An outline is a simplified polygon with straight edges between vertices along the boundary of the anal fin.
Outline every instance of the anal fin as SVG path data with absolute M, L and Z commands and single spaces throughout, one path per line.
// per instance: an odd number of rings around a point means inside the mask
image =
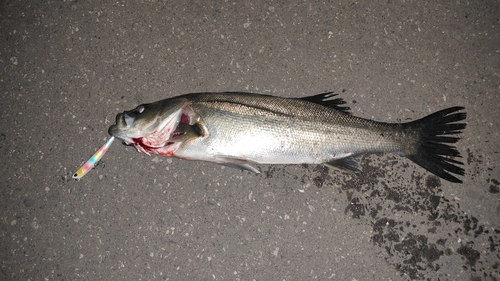
M 250 161 L 242 159 L 235 157 L 223 155 L 219 155 L 215 157 L 217 159 L 216 163 L 223 165 L 228 167 L 235 168 L 252 172 L 259 174 L 261 172 L 258 170 L 249 164 L 253 162 L 251 161 Z
M 352 155 L 344 158 L 336 159 L 330 161 L 323 164 L 329 167 L 356 172 L 359 172 L 358 165 L 354 160 Z
M 228 163 L 220 163 L 220 164 L 228 167 L 235 168 L 252 172 L 259 174 L 261 172 L 258 170 L 254 167 L 248 164 L 244 164 Z

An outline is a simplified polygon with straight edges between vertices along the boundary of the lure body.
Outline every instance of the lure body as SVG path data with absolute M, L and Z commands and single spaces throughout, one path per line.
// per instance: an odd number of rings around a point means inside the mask
M 115 138 L 116 137 L 112 137 L 108 139 L 104 145 L 98 150 L 97 150 L 91 158 L 85 163 L 73 174 L 72 178 L 75 179 L 79 180 L 80 179 L 92 169 L 96 164 L 103 156 L 109 148 L 113 142 Z

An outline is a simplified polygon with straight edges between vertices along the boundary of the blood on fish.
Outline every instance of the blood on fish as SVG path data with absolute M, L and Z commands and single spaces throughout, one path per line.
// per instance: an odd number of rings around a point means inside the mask
M 156 130 L 147 136 L 144 137 L 132 138 L 132 143 L 129 145 L 133 145 L 139 152 L 143 152 L 147 154 L 151 154 L 153 153 L 168 157 L 173 156 L 176 148 L 172 147 L 176 142 L 169 141 L 163 144 L 164 139 L 170 136 L 170 140 L 176 138 L 186 134 L 183 130 L 175 131 L 170 135 L 170 134 L 174 128 L 170 127 L 167 127 L 160 131 Z M 180 123 L 189 125 L 190 117 L 186 113 L 182 113 L 180 120 Z
M 181 116 L 180 123 L 188 124 L 189 126 L 190 120 L 190 119 L 188 115 L 184 113 Z
M 159 151 L 156 153 L 162 156 L 169 157 L 175 156 L 174 153 L 174 151 L 172 150 L 169 150 L 165 151 Z
M 171 149 L 169 149 L 170 146 L 175 144 L 175 142 L 168 142 L 162 147 L 156 148 L 149 146 L 143 142 L 143 138 L 141 137 L 139 138 L 132 138 L 133 144 L 131 145 L 134 145 L 138 151 L 143 152 L 149 154 L 155 153 L 156 154 L 168 157 L 174 156 L 175 148 Z M 183 132 L 179 132 L 179 135 L 183 135 L 185 133 Z
M 141 137 L 139 138 L 132 138 L 133 144 L 135 146 L 139 146 L 144 152 L 153 153 L 155 150 L 155 148 L 149 146 L 145 144 L 144 145 L 143 138 Z

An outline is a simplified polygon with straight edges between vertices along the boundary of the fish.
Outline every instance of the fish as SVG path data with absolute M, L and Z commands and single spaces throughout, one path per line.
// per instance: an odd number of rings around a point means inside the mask
M 393 153 L 407 158 L 436 176 L 454 183 L 463 183 L 459 177 L 464 176 L 463 163 L 458 160 L 461 156 L 454 144 L 460 140 L 459 135 L 466 128 L 464 107 L 456 106 L 444 109 L 417 120 L 403 123 L 386 123 L 353 116 L 345 101 L 332 91 L 300 98 L 287 98 L 246 92 L 206 92 L 186 94 L 150 103 L 142 104 L 131 110 L 117 114 L 115 124 L 110 126 L 108 133 L 126 145 L 133 146 L 139 152 L 189 160 L 206 161 L 259 173 L 256 164 L 319 164 L 350 171 L 360 171 L 354 158 L 367 153 Z

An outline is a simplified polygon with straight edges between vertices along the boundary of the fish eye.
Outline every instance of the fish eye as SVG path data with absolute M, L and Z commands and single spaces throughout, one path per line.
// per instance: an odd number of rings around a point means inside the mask
M 144 105 L 140 105 L 136 108 L 136 112 L 140 114 L 141 113 L 143 113 L 145 109 L 145 106 Z

